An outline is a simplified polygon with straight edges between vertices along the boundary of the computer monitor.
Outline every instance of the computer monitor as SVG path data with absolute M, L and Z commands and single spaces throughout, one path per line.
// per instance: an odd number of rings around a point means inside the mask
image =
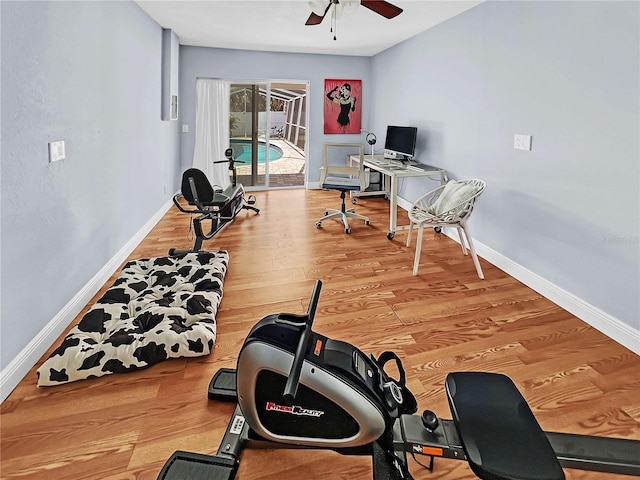
M 388 126 L 387 129 L 384 150 L 384 157 L 389 158 L 403 160 L 409 160 L 414 156 L 417 133 L 417 127 L 401 126 Z

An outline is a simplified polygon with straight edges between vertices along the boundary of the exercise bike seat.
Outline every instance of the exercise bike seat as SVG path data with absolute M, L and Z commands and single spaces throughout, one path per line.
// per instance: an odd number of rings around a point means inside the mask
M 222 207 L 226 205 L 229 201 L 235 198 L 241 198 L 244 194 L 244 188 L 240 185 L 231 185 L 227 187 L 227 188 L 220 192 L 215 193 L 213 201 L 215 202 L 217 201 L 216 205 Z
M 238 193 L 236 191 L 237 187 L 229 186 L 224 191 L 219 187 L 213 187 L 203 171 L 193 168 L 185 171 L 182 178 L 181 189 L 181 193 L 190 205 L 200 208 L 213 207 L 217 207 L 221 208 L 228 204 L 230 200 Z
M 230 196 L 224 192 L 219 191 L 214 193 L 213 197 L 210 201 L 203 203 L 207 206 L 212 206 L 221 208 L 227 205 L 234 196 Z
M 514 384 L 507 376 L 500 374 L 477 372 L 457 372 L 448 374 L 446 381 L 446 391 L 454 422 L 470 466 L 474 473 L 480 478 L 488 480 L 563 480 L 565 476 L 553 449 L 526 402 Z

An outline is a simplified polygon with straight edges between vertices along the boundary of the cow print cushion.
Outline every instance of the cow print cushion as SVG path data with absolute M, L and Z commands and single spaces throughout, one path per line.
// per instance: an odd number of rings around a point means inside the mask
M 83 379 L 145 368 L 168 358 L 201 356 L 209 354 L 213 347 L 216 335 L 215 315 L 223 294 L 223 282 L 229 259 L 227 251 L 209 252 L 204 251 L 176 256 L 145 259 L 128 262 L 115 282 L 70 331 L 61 344 L 37 370 L 39 386 L 51 386 Z

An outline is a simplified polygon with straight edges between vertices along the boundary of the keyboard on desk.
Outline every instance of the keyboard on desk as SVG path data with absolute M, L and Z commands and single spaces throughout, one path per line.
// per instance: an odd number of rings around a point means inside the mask
M 387 159 L 383 159 L 379 160 L 377 159 L 373 159 L 375 160 L 370 160 L 371 163 L 378 166 L 391 168 L 395 167 L 399 167 L 404 168 L 405 164 L 403 162 L 395 160 Z
M 378 166 L 388 166 L 389 164 L 389 160 L 385 159 L 369 159 L 371 160 L 367 160 L 371 163 Z
M 389 170 L 396 171 L 408 171 L 421 173 L 426 171 L 433 170 L 433 168 L 423 164 L 401 164 L 399 165 L 392 165 L 388 167 Z
M 419 172 L 424 171 L 420 167 L 413 164 L 405 163 L 406 162 L 395 161 L 391 160 L 388 165 L 387 169 L 394 171 L 403 171 L 407 170 Z
M 390 159 L 372 159 L 368 161 L 374 165 L 387 169 L 391 171 L 402 171 L 407 170 L 417 172 L 422 172 L 427 171 L 434 170 L 434 168 L 427 165 L 416 162 L 407 163 L 398 160 Z

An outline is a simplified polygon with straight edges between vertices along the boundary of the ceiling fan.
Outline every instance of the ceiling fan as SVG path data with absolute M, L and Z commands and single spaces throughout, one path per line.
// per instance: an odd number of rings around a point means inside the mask
M 401 13 L 404 10 L 384 0 L 317 0 L 309 2 L 312 12 L 304 25 L 317 25 L 321 23 L 328 12 L 333 6 L 332 17 L 334 20 L 357 9 L 358 6 L 361 5 L 389 19 L 393 18 Z

